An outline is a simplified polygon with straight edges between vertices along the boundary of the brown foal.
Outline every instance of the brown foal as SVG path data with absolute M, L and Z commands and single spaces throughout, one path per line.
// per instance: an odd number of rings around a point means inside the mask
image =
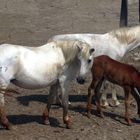
M 108 57 L 108 56 L 103 55 L 95 58 L 94 59 L 93 65 L 91 70 L 92 74 L 92 81 L 88 89 L 88 94 L 87 109 L 87 113 L 88 117 L 90 117 L 91 107 L 91 103 L 93 94 L 96 94 L 95 95 L 97 111 L 103 118 L 103 114 L 101 110 L 100 99 L 102 93 L 99 92 L 101 87 L 104 80 L 107 80 L 115 84 L 117 84 L 121 86 L 124 90 L 125 96 L 125 118 L 128 123 L 128 125 L 131 125 L 131 120 L 129 117 L 128 109 L 129 103 L 129 98 L 131 93 L 133 97 L 134 97 L 137 103 L 138 109 L 138 113 L 140 116 L 140 74 L 133 66 L 126 64 L 121 63 L 114 60 Z M 93 88 L 93 93 L 91 91 Z

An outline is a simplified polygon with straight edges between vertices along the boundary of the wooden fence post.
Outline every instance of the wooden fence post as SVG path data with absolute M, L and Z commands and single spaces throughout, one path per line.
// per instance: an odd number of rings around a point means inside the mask
M 120 27 L 123 27 L 128 25 L 128 0 L 122 0 L 121 5 L 120 19 Z M 139 4 L 139 6 L 140 6 L 140 5 Z M 139 8 L 139 10 L 140 10 L 140 9 Z M 139 20 L 140 20 L 140 19 L 139 18 Z M 140 1 L 140 0 L 139 0 L 139 1 Z

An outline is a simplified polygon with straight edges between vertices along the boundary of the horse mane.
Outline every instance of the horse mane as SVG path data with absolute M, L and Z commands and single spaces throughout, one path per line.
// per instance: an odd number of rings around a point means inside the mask
M 77 55 L 80 51 L 81 46 L 82 48 L 82 56 L 84 57 L 88 56 L 88 53 L 90 48 L 87 43 L 75 40 L 56 40 L 58 41 L 53 41 L 55 42 L 57 47 L 61 48 L 62 51 L 65 58 L 65 60 L 67 64 L 72 62 L 73 60 L 77 58 Z
M 77 46 L 76 48 L 74 44 L 78 41 L 68 41 L 62 40 L 64 41 L 60 40 L 58 41 L 53 41 L 55 42 L 57 47 L 61 48 L 62 51 L 65 59 L 66 63 L 71 63 L 73 59 L 75 59 L 77 57 L 77 53 L 80 51 L 78 47 Z
M 124 44 L 130 44 L 134 41 L 136 40 L 140 40 L 140 26 L 136 26 L 134 27 L 126 27 L 114 30 L 108 33 L 110 34 L 110 35 L 116 38 L 117 38 L 118 41 Z

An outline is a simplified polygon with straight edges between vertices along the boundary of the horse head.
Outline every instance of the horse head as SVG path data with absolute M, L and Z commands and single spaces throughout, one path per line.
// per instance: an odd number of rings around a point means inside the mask
M 93 52 L 95 51 L 93 47 L 92 49 L 91 46 L 89 44 L 77 41 L 76 41 L 74 45 L 76 45 L 79 49 L 78 59 L 80 60 L 81 66 L 80 64 L 80 69 L 79 73 L 77 77 L 77 82 L 80 84 L 84 84 L 85 82 L 85 76 L 90 69 L 91 69 L 93 62 L 93 58 L 94 54 Z

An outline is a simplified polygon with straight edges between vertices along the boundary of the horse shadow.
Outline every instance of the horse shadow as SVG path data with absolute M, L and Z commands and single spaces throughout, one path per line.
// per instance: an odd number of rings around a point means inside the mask
M 22 114 L 18 115 L 9 115 L 7 116 L 9 121 L 14 125 L 19 125 L 23 124 L 34 123 L 34 122 L 39 124 L 44 125 L 43 123 L 43 119 L 42 116 L 38 115 L 29 115 Z M 49 118 L 50 124 L 50 126 L 55 127 L 61 127 L 59 121 L 56 119 L 52 117 Z
M 28 95 L 26 96 L 22 96 L 16 97 L 17 101 L 21 104 L 25 106 L 28 106 L 30 102 L 35 101 L 40 102 L 47 103 L 48 97 L 48 95 Z
M 29 95 L 27 96 L 22 96 L 16 97 L 17 101 L 21 104 L 25 106 L 28 106 L 30 102 L 35 101 L 45 103 L 47 103 L 48 97 L 48 95 Z M 69 101 L 72 102 L 86 102 L 87 100 L 87 95 L 69 95 Z
M 42 124 L 43 126 L 43 120 L 42 116 L 38 115 L 28 115 L 23 114 L 19 115 L 9 115 L 8 118 L 11 123 L 17 125 L 30 123 L 35 122 L 39 124 Z M 48 99 L 48 95 L 28 95 L 26 96 L 22 96 L 16 97 L 17 101 L 21 104 L 25 106 L 28 106 L 30 102 L 34 101 L 41 102 L 46 104 Z M 84 102 L 86 101 L 86 95 L 80 95 L 82 96 L 76 95 L 77 96 L 73 95 L 70 95 L 69 98 L 70 101 L 73 102 L 81 101 Z M 50 126 L 55 127 L 64 127 L 62 126 L 61 126 L 59 122 L 56 118 L 50 117 L 49 120 L 50 122 Z M 57 106 L 55 104 L 52 108 L 60 107 L 62 106 Z
M 27 123 L 36 122 L 40 124 L 43 124 L 43 121 L 41 116 L 25 115 L 11 115 L 13 116 L 9 116 L 9 120 L 15 124 L 22 124 Z M 28 106 L 30 102 L 35 101 L 40 102 L 47 103 L 48 95 L 29 95 L 27 96 L 23 96 L 17 97 L 17 101 L 21 104 Z M 104 110 L 104 115 L 105 117 L 109 117 L 114 120 L 122 124 L 126 125 L 128 124 L 121 120 L 124 120 L 124 117 L 113 112 L 105 112 Z M 83 105 L 79 104 L 81 105 L 70 105 L 69 108 L 71 110 L 79 113 L 85 116 L 86 108 L 86 104 Z M 70 102 L 84 102 L 86 103 L 87 99 L 87 95 L 69 95 L 69 98 Z M 50 118 L 50 125 L 54 127 L 60 127 L 60 124 L 57 119 L 53 118 Z M 95 109 L 93 109 L 91 114 L 94 116 L 99 117 Z M 135 118 L 131 118 L 132 122 L 136 123 L 140 123 L 140 120 L 139 120 Z M 92 104 L 95 105 L 95 99 L 93 96 Z M 123 98 L 122 96 L 118 96 L 119 101 L 120 100 L 123 100 Z M 111 98 L 110 94 L 109 93 L 108 97 Z M 56 106 L 59 107 L 61 106 Z
M 48 97 L 48 95 L 45 95 L 41 94 L 43 95 L 38 95 L 34 94 L 34 95 L 21 96 L 17 97 L 16 98 L 19 103 L 25 106 L 28 106 L 30 102 L 35 101 L 45 103 L 47 103 Z M 69 101 L 73 103 L 74 102 L 87 102 L 87 95 L 85 94 L 83 95 L 69 95 Z M 125 99 L 121 96 L 118 96 L 119 101 L 120 100 L 121 100 Z M 107 95 L 107 98 L 111 98 L 111 93 Z M 93 95 L 93 101 L 92 99 L 93 103 L 94 105 L 95 103 L 95 99 Z

